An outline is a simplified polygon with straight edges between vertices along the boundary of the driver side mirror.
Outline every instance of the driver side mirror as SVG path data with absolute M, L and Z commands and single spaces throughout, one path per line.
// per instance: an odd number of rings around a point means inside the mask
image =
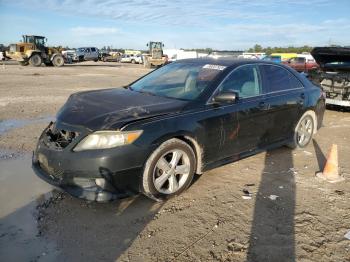
M 220 93 L 218 95 L 213 98 L 213 102 L 219 104 L 225 104 L 234 103 L 238 98 L 238 93 L 236 92 L 231 91 L 228 91 Z

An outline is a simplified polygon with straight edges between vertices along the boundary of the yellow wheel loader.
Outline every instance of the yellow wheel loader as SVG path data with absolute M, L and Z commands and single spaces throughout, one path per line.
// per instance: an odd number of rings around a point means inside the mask
M 59 67 L 64 65 L 64 59 L 61 53 L 56 48 L 46 47 L 45 43 L 46 43 L 47 39 L 43 36 L 27 35 L 23 35 L 23 41 L 19 43 L 9 45 L 9 51 L 6 52 L 6 56 L 12 59 L 17 61 L 24 66 L 29 64 L 36 67 L 41 66 L 42 62 L 48 66 L 54 66 Z
M 164 44 L 161 42 L 154 42 L 152 41 L 147 44 L 147 45 L 149 48 L 149 54 L 143 54 L 144 66 L 145 67 L 150 68 L 153 66 L 161 66 L 167 63 L 167 58 L 168 57 L 164 56 L 163 51 Z

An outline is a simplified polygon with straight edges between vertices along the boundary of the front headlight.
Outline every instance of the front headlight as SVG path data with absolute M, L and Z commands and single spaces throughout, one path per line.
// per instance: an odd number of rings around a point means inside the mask
M 142 133 L 142 130 L 138 130 L 136 131 L 129 131 L 125 132 L 119 131 L 98 131 L 91 134 L 86 137 L 81 141 L 78 144 L 72 151 L 80 151 L 98 149 L 106 149 L 116 147 L 133 143 Z

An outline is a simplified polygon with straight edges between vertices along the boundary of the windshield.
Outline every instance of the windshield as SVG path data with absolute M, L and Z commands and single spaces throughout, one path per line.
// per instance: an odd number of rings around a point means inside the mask
M 165 66 L 151 73 L 130 86 L 132 90 L 151 94 L 166 97 L 185 100 L 195 100 L 200 95 L 216 76 L 224 70 L 225 66 L 196 64 L 176 62 Z

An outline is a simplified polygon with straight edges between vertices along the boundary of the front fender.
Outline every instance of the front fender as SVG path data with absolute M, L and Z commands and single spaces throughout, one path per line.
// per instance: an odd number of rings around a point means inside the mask
M 28 50 L 25 52 L 25 56 L 28 58 L 30 58 L 33 54 L 38 53 L 38 54 L 42 53 L 38 50 Z
M 133 130 L 143 130 L 143 134 L 135 143 L 142 147 L 157 148 L 161 144 L 166 141 L 173 138 L 177 138 L 182 140 L 189 144 L 195 152 L 197 161 L 196 173 L 201 175 L 203 168 L 203 152 L 204 146 L 201 142 L 203 139 L 203 127 L 189 115 L 178 115 L 176 116 L 168 116 L 161 119 L 150 119 L 134 122 L 127 125 L 121 129 L 126 131 Z

